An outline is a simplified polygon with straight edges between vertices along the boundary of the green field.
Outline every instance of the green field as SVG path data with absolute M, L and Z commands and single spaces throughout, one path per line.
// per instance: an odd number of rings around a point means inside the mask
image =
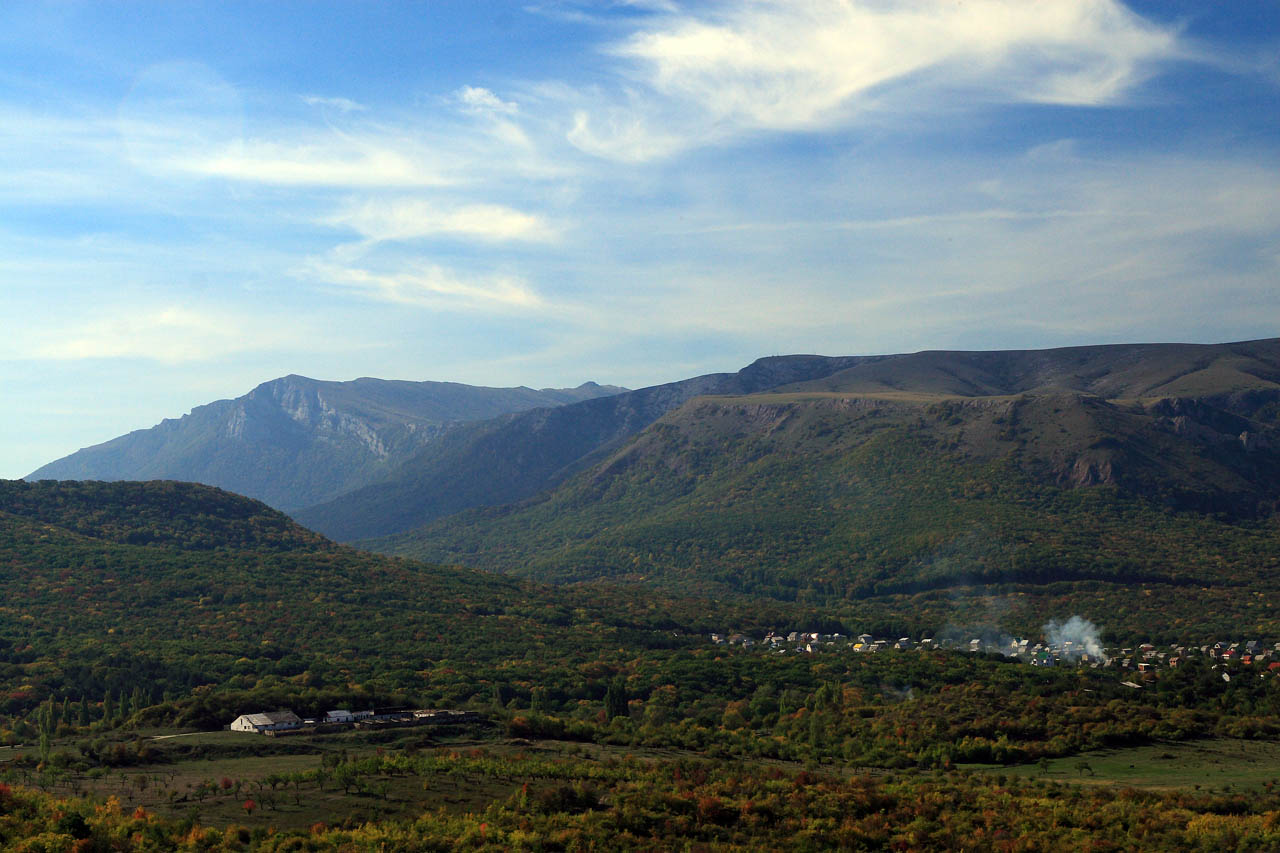
M 1011 767 L 980 766 L 989 773 L 1070 782 L 1093 786 L 1129 787 L 1156 790 L 1192 789 L 1205 791 L 1229 788 L 1234 791 L 1269 788 L 1280 782 L 1280 742 L 1259 740 L 1213 739 L 1093 751 L 1075 756 L 1047 760 L 1041 763 Z
M 32 745 L 0 751 L 0 778 L 63 796 L 88 796 L 100 802 L 115 798 L 126 812 L 139 808 L 172 819 L 190 818 L 205 826 L 272 826 L 284 829 L 304 829 L 320 823 L 352 826 L 378 820 L 411 818 L 424 813 L 479 814 L 492 803 L 505 801 L 522 788 L 534 795 L 556 783 L 536 775 L 495 776 L 478 772 L 442 772 L 430 776 L 383 774 L 363 777 L 346 790 L 338 779 L 271 783 L 272 778 L 311 773 L 322 767 L 326 756 L 352 761 L 407 750 L 423 755 L 474 757 L 480 753 L 498 757 L 572 758 L 588 765 L 619 760 L 626 756 L 655 760 L 692 757 L 691 753 L 667 749 L 648 750 L 554 741 L 475 739 L 464 733 L 429 736 L 421 729 L 387 733 L 349 733 L 312 737 L 267 738 L 257 735 L 231 731 L 175 733 L 157 729 L 138 735 L 157 750 L 152 762 L 138 766 L 52 773 L 6 766 L 7 761 L 38 752 Z M 55 742 L 52 749 L 75 752 L 71 742 Z
M 278 778 L 317 771 L 327 755 L 352 761 L 433 740 L 417 730 L 384 745 L 380 738 L 357 734 L 269 739 L 258 735 L 224 731 L 175 734 L 148 734 L 142 738 L 157 750 L 155 761 L 139 766 L 95 769 L 87 772 L 70 769 L 53 773 L 12 769 L 3 775 L 11 781 L 36 787 L 61 795 L 88 795 L 102 802 L 113 797 L 127 810 L 141 808 L 170 818 L 194 817 L 204 826 L 257 825 L 304 829 L 316 823 L 359 823 L 441 810 L 462 814 L 479 812 L 492 801 L 506 799 L 523 781 L 496 780 L 478 775 L 452 774 L 430 781 L 410 776 L 382 775 L 363 778 L 346 790 L 337 779 L 318 784 L 312 779 L 295 784 Z M 428 748 L 446 751 L 474 747 L 473 741 L 452 737 Z M 0 772 L 8 760 L 36 750 L 30 747 L 0 751 Z M 75 750 L 71 743 L 55 743 L 54 750 Z

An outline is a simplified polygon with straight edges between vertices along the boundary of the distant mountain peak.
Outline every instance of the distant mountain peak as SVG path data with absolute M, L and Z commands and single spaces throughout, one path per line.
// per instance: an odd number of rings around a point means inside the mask
M 172 479 L 205 483 L 256 498 L 283 509 L 319 502 L 373 481 L 458 424 L 541 407 L 556 406 L 624 391 L 590 383 L 573 389 L 485 388 L 458 383 L 387 380 L 365 377 L 349 382 L 317 380 L 294 373 L 261 383 L 241 397 L 198 406 L 188 414 L 74 453 L 34 471 L 27 479 L 128 480 Z

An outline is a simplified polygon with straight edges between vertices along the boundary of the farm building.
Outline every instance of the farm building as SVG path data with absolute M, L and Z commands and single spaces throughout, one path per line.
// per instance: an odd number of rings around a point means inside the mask
M 302 725 L 302 720 L 291 711 L 287 710 L 240 715 L 230 725 L 231 731 L 237 731 L 259 733 L 297 728 Z

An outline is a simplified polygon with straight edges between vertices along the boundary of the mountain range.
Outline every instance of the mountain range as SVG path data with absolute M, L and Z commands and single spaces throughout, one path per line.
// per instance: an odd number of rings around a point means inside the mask
M 1136 344 L 1002 352 L 929 352 L 883 356 L 786 356 L 761 359 L 744 369 L 452 425 L 400 460 L 371 472 L 363 485 L 291 514 L 305 527 L 367 549 L 436 562 L 468 565 L 561 584 L 621 581 L 669 594 L 832 608 L 845 619 L 904 613 L 936 625 L 999 594 L 1026 625 L 1059 615 L 1066 600 L 1126 625 L 1159 613 L 1172 624 L 1203 619 L 1206 610 L 1240 615 L 1247 589 L 1270 589 L 1279 579 L 1280 530 L 1274 522 L 1280 501 L 1280 339 L 1214 345 Z M 1261 625 L 1273 616 L 1270 603 L 1248 600 Z
M 341 542 L 399 533 L 471 507 L 497 505 L 521 500 L 556 486 L 632 438 L 663 415 L 696 398 L 712 395 L 759 393 L 782 385 L 823 377 L 870 358 L 830 358 L 818 356 L 791 356 L 762 359 L 738 372 L 711 374 L 550 409 L 537 409 L 460 427 L 412 458 L 378 482 L 293 514 L 303 524 Z
M 1034 458 L 1053 478 L 1076 483 L 1131 482 L 1144 471 L 1161 481 L 1141 459 L 1148 438 L 1128 434 L 1141 423 L 1171 424 L 1192 447 L 1246 434 L 1253 449 L 1269 441 L 1267 423 L 1274 423 L 1275 395 L 1280 389 L 1280 345 L 1275 340 L 1224 345 L 1144 344 L 1001 352 L 929 352 L 892 356 L 852 357 L 789 356 L 762 359 L 736 373 L 707 375 L 549 410 L 537 410 L 465 426 L 427 448 L 379 482 L 294 514 L 303 524 L 342 541 L 394 536 L 473 507 L 508 505 L 551 490 L 596 466 L 618 466 L 610 457 L 669 413 L 675 420 L 658 427 L 665 430 L 680 422 L 679 410 L 703 411 L 711 398 L 749 398 L 738 405 L 743 423 L 724 427 L 730 433 L 753 431 L 750 402 L 777 404 L 782 393 L 792 407 L 845 405 L 851 419 L 869 407 L 880 413 L 908 413 L 939 405 L 949 407 L 949 418 L 975 417 L 999 407 L 1025 416 L 1027 401 L 1059 396 L 1081 417 L 1071 429 L 1047 419 L 985 430 L 993 436 L 1018 428 L 1031 447 L 1019 451 Z M 1014 449 L 1009 443 L 993 445 L 972 432 L 952 436 L 968 458 Z M 1254 485 L 1218 483 L 1226 492 L 1270 494 L 1259 472 L 1239 474 Z M 1187 479 L 1192 474 L 1165 466 L 1164 472 L 1181 482 L 1180 498 L 1187 501 L 1201 488 Z M 811 452 L 824 442 L 818 435 L 802 445 Z M 1203 497 L 1213 502 L 1216 487 Z
M 184 416 L 89 447 L 39 468 L 24 479 L 133 480 L 167 479 L 200 482 L 259 499 L 279 509 L 294 509 L 318 503 L 377 480 L 458 424 L 534 408 L 562 405 L 617 393 L 626 389 L 587 383 L 573 389 L 487 388 L 448 382 L 413 382 L 363 378 L 347 382 L 320 381 L 292 374 L 260 385 L 244 396 L 200 406 Z

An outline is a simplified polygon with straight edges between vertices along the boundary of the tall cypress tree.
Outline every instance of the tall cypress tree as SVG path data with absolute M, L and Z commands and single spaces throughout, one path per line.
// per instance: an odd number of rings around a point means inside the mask
M 624 680 L 620 675 L 610 681 L 605 694 L 605 710 L 607 719 L 629 716 L 627 693 Z

